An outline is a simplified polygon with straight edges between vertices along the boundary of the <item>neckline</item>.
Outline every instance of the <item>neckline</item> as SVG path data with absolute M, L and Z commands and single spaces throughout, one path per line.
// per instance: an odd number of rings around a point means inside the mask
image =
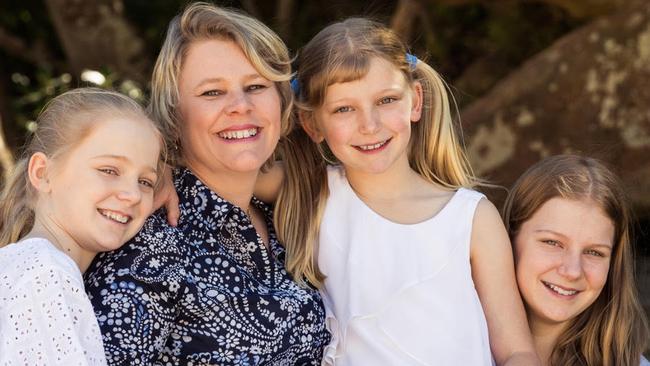
M 73 267 L 78 271 L 82 273 L 77 263 L 66 253 L 59 248 L 52 242 L 48 239 L 43 237 L 37 236 L 25 238 L 11 244 L 16 245 L 24 245 L 28 244 L 40 246 L 45 246 L 49 253 L 55 253 L 56 256 L 60 258 L 64 258 L 63 260 Z
M 345 174 L 342 174 L 342 177 L 345 181 L 345 187 L 352 196 L 356 202 L 362 206 L 364 210 L 368 211 L 373 216 L 384 222 L 397 226 L 408 227 L 413 227 L 435 221 L 440 216 L 452 205 L 461 190 L 465 190 L 462 187 L 456 190 L 446 203 L 435 213 L 431 216 L 419 222 L 407 224 L 396 222 L 391 220 L 380 214 L 370 207 L 366 202 L 361 199 L 357 193 L 351 186 Z

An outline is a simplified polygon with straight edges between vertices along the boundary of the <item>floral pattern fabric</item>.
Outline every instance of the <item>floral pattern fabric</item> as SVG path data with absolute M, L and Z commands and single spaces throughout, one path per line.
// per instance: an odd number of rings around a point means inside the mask
M 96 313 L 102 332 L 107 359 L 110 365 L 318 365 L 330 337 L 324 325 L 325 313 L 319 293 L 314 288 L 303 288 L 294 283 L 284 268 L 284 249 L 278 242 L 273 230 L 271 209 L 253 197 L 252 204 L 265 214 L 269 235 L 269 250 L 263 245 L 246 212 L 215 194 L 187 169 L 175 171 L 175 186 L 180 198 L 181 216 L 177 228 L 169 226 L 162 211 L 147 220 L 141 232 L 119 250 L 99 255 L 86 273 L 86 288 Z

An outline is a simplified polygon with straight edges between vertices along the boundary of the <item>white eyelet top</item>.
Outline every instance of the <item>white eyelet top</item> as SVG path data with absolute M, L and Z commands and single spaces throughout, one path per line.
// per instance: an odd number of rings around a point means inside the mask
M 39 238 L 32 238 L 0 248 L 0 365 L 106 365 L 101 335 L 91 304 L 85 293 L 81 273 L 74 261 L 47 240 Z

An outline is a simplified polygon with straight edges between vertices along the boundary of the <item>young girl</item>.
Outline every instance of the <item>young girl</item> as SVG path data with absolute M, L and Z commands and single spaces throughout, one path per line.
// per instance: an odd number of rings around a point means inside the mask
M 632 241 L 630 234 L 630 212 L 620 183 L 614 174 L 596 159 L 568 155 L 560 155 L 543 160 L 532 167 L 519 178 L 509 195 L 504 206 L 504 220 L 514 244 L 517 281 L 526 306 L 529 323 L 538 353 L 544 365 L 572 366 L 577 365 L 650 365 L 640 354 L 648 347 L 647 320 L 639 301 L 634 279 L 634 264 Z
M 395 34 L 382 25 L 363 19 L 350 19 L 326 27 L 305 46 L 298 58 L 297 80 L 299 117 L 303 127 L 323 155 L 323 159 L 299 128 L 283 146 L 286 178 L 277 202 L 275 215 L 279 236 L 287 248 L 287 267 L 297 280 L 305 279 L 322 288 L 330 316 L 328 320 L 333 337 L 324 362 L 343 365 L 491 365 L 493 356 L 497 364 L 532 365 L 537 363 L 521 300 L 517 292 L 510 244 L 496 208 L 479 193 L 468 188 L 476 184 L 454 132 L 445 85 L 433 68 L 411 56 Z
M 38 126 L 11 176 L 6 183 L 0 199 L 0 266 L 0 365 L 102 365 L 106 363 L 97 321 L 90 303 L 85 294 L 81 275 L 97 253 L 116 249 L 138 231 L 151 210 L 162 142 L 160 133 L 136 102 L 118 93 L 90 88 L 83 88 L 67 92 L 53 99 L 38 118 Z

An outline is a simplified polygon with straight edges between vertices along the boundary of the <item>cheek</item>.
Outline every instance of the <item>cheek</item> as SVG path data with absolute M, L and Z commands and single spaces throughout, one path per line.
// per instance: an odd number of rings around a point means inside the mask
M 520 288 L 523 292 L 530 288 L 537 285 L 540 276 L 549 271 L 554 267 L 554 259 L 547 253 L 537 250 L 535 243 L 523 243 L 515 240 L 514 251 L 516 274 L 517 281 Z
M 593 289 L 599 292 L 602 290 L 607 280 L 609 268 L 609 261 L 602 261 L 594 263 L 586 263 L 584 269 L 587 280 Z
M 144 214 L 146 215 L 146 213 L 150 212 L 153 206 L 154 195 L 153 192 L 143 192 L 140 207 L 140 211 Z
M 282 111 L 281 100 L 279 95 L 276 89 L 271 89 L 268 93 L 262 94 L 255 100 L 255 104 L 257 108 L 258 113 L 260 113 L 262 118 L 268 121 L 271 126 L 275 127 L 280 128 L 281 122 L 281 117 Z
M 405 133 L 411 130 L 411 126 L 410 109 L 402 107 L 389 112 L 388 117 L 387 123 L 389 123 L 392 129 L 397 132 Z

